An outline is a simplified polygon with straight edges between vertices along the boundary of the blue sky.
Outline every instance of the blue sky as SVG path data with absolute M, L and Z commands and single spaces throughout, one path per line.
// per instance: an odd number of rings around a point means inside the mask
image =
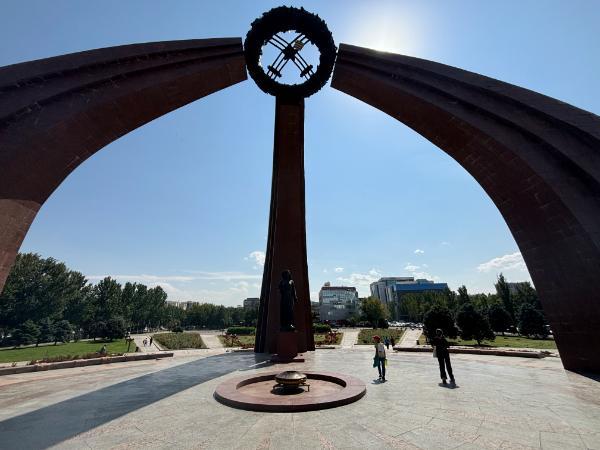
M 43 206 L 21 248 L 62 260 L 94 281 L 105 275 L 164 287 L 172 300 L 191 299 L 236 305 L 248 296 L 258 296 L 266 241 L 272 157 L 274 101 L 249 80 L 196 102 L 152 122 L 104 148 L 73 172 Z M 305 131 L 307 238 L 312 299 L 324 282 L 357 286 L 361 295 L 367 294 L 369 282 L 381 276 L 417 275 L 448 283 L 453 290 L 464 283 L 471 292 L 490 292 L 500 270 L 512 281 L 530 280 L 516 244 L 497 209 L 477 183 L 447 155 L 396 120 L 327 86 L 307 101 Z M 337 44 L 342 42 L 429 59 L 487 75 L 549 95 L 595 113 L 600 113 L 600 33 L 600 2 L 565 1 L 366 1 L 289 2 L 317 13 L 327 21 Z M 215 37 L 244 36 L 252 20 L 279 2 L 215 1 L 102 1 L 4 1 L 0 21 L 0 66 L 82 50 L 140 42 Z

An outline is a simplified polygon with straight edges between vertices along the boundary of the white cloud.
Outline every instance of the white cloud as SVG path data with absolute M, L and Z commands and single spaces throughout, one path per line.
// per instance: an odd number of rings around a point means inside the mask
M 523 271 L 527 271 L 525 263 L 520 252 L 514 252 L 516 253 L 509 254 L 494 258 L 486 262 L 482 263 L 477 266 L 477 270 L 480 272 L 485 272 L 507 270 L 515 269 Z
M 108 277 L 121 281 L 137 282 L 147 284 L 153 283 L 155 284 L 175 282 L 188 282 L 200 280 L 218 280 L 227 281 L 253 279 L 262 279 L 262 275 L 246 274 L 242 272 L 216 272 L 194 271 L 188 271 L 192 275 L 179 276 L 181 275 L 167 276 L 140 274 L 129 275 L 121 274 L 89 275 L 85 276 L 89 280 L 101 280 Z
M 334 272 L 339 273 L 340 273 L 344 271 L 344 268 L 340 267 L 336 267 L 334 270 Z
M 369 286 L 373 282 L 378 280 L 382 275 L 374 269 L 372 269 L 367 273 L 353 273 L 346 277 L 338 277 L 337 280 L 343 283 L 345 283 L 351 286 Z
M 411 264 L 409 261 L 404 268 L 412 276 L 416 279 L 426 279 L 436 281 L 440 278 L 421 269 L 428 268 L 428 264 L 417 265 Z
M 424 250 L 420 249 L 416 249 L 414 252 L 414 254 L 420 255 L 418 254 L 423 254 L 425 253 Z
M 266 257 L 265 252 L 259 251 L 257 251 L 259 250 L 251 252 L 247 257 L 243 258 L 246 260 L 252 260 L 257 264 L 261 266 L 264 266 Z
M 85 277 L 89 280 L 101 280 L 107 277 L 110 277 L 114 279 L 119 280 L 149 284 L 176 282 L 188 282 L 197 279 L 193 276 L 163 276 L 143 274 L 135 275 L 124 275 L 116 274 L 118 275 L 111 274 L 113 275 L 90 275 Z

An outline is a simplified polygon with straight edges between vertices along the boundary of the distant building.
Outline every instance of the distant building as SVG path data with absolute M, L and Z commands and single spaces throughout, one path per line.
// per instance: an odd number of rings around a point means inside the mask
M 352 315 L 357 312 L 358 304 L 358 294 L 355 287 L 337 286 L 331 286 L 328 281 L 321 289 L 319 293 L 319 314 L 320 320 L 337 321 L 346 320 Z
M 400 302 L 403 295 L 411 293 L 436 292 L 434 291 L 442 292 L 449 288 L 448 287 L 447 283 L 435 283 L 434 281 L 423 279 L 418 279 L 411 282 L 405 282 L 397 283 L 387 288 L 387 299 Z
M 389 300 L 388 295 L 387 288 L 392 286 L 398 283 L 405 283 L 414 282 L 414 277 L 384 277 L 379 279 L 379 281 L 370 284 L 371 296 L 372 296 L 380 300 L 384 303 L 388 303 Z
M 196 301 L 167 301 L 166 303 L 173 306 L 186 310 L 190 309 L 193 305 L 197 305 L 201 303 L 202 302 Z
M 258 309 L 260 303 L 260 299 L 258 298 L 246 298 L 243 302 L 243 308 L 246 309 Z
M 432 281 L 424 279 L 414 279 L 414 277 L 385 277 L 376 282 L 370 284 L 371 295 L 385 303 L 388 303 L 395 300 L 399 300 L 403 294 L 410 293 L 418 293 L 430 291 L 443 291 L 448 288 L 447 283 L 436 283 Z

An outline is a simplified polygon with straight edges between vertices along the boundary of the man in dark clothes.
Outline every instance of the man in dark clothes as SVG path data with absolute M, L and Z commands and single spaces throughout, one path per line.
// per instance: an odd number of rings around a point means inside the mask
M 447 369 L 451 384 L 456 382 L 454 378 L 448 350 L 449 345 L 443 334 L 443 330 L 439 329 L 436 330 L 436 335 L 431 341 L 432 346 L 433 346 L 438 360 L 440 371 L 440 376 L 444 384 L 446 384 L 446 369 Z

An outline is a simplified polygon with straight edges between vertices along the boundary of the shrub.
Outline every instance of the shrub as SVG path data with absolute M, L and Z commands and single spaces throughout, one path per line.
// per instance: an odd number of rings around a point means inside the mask
M 545 326 L 544 318 L 541 312 L 531 305 L 526 304 L 521 307 L 519 318 L 519 333 L 528 337 L 533 335 L 545 338 L 548 334 L 547 330 Z
M 457 323 L 460 330 L 461 339 L 466 340 L 475 339 L 480 346 L 482 340 L 494 340 L 495 336 L 490 327 L 490 325 L 487 319 L 475 309 L 471 303 L 464 303 L 461 307 L 457 315 Z
M 378 329 L 364 329 L 360 330 L 358 337 L 358 344 L 374 344 L 373 336 L 377 335 L 381 337 L 381 342 L 385 342 L 384 341 L 387 336 L 391 341 L 392 336 L 395 339 L 395 345 L 399 343 L 403 334 L 404 330 L 391 328 L 384 329 L 380 328 Z
M 328 333 L 331 331 L 331 327 L 329 324 L 317 323 L 313 323 L 313 333 L 317 334 L 321 334 Z
M 161 333 L 153 335 L 153 339 L 166 348 L 172 350 L 187 349 L 206 348 L 199 334 L 191 332 L 193 333 Z
M 181 326 L 178 326 L 174 327 L 172 331 L 175 333 L 183 333 L 184 330 L 183 329 Z
M 452 338 L 456 338 L 457 334 L 457 329 L 454 323 L 454 321 L 450 312 L 445 306 L 435 305 L 425 314 L 423 322 L 424 324 L 424 331 L 427 337 L 431 337 L 435 336 L 435 331 L 439 328 L 443 330 L 445 336 Z
M 239 335 L 253 335 L 257 332 L 255 327 L 241 326 L 235 326 L 233 327 L 229 327 L 226 332 L 226 334 L 230 335 L 234 334 Z

